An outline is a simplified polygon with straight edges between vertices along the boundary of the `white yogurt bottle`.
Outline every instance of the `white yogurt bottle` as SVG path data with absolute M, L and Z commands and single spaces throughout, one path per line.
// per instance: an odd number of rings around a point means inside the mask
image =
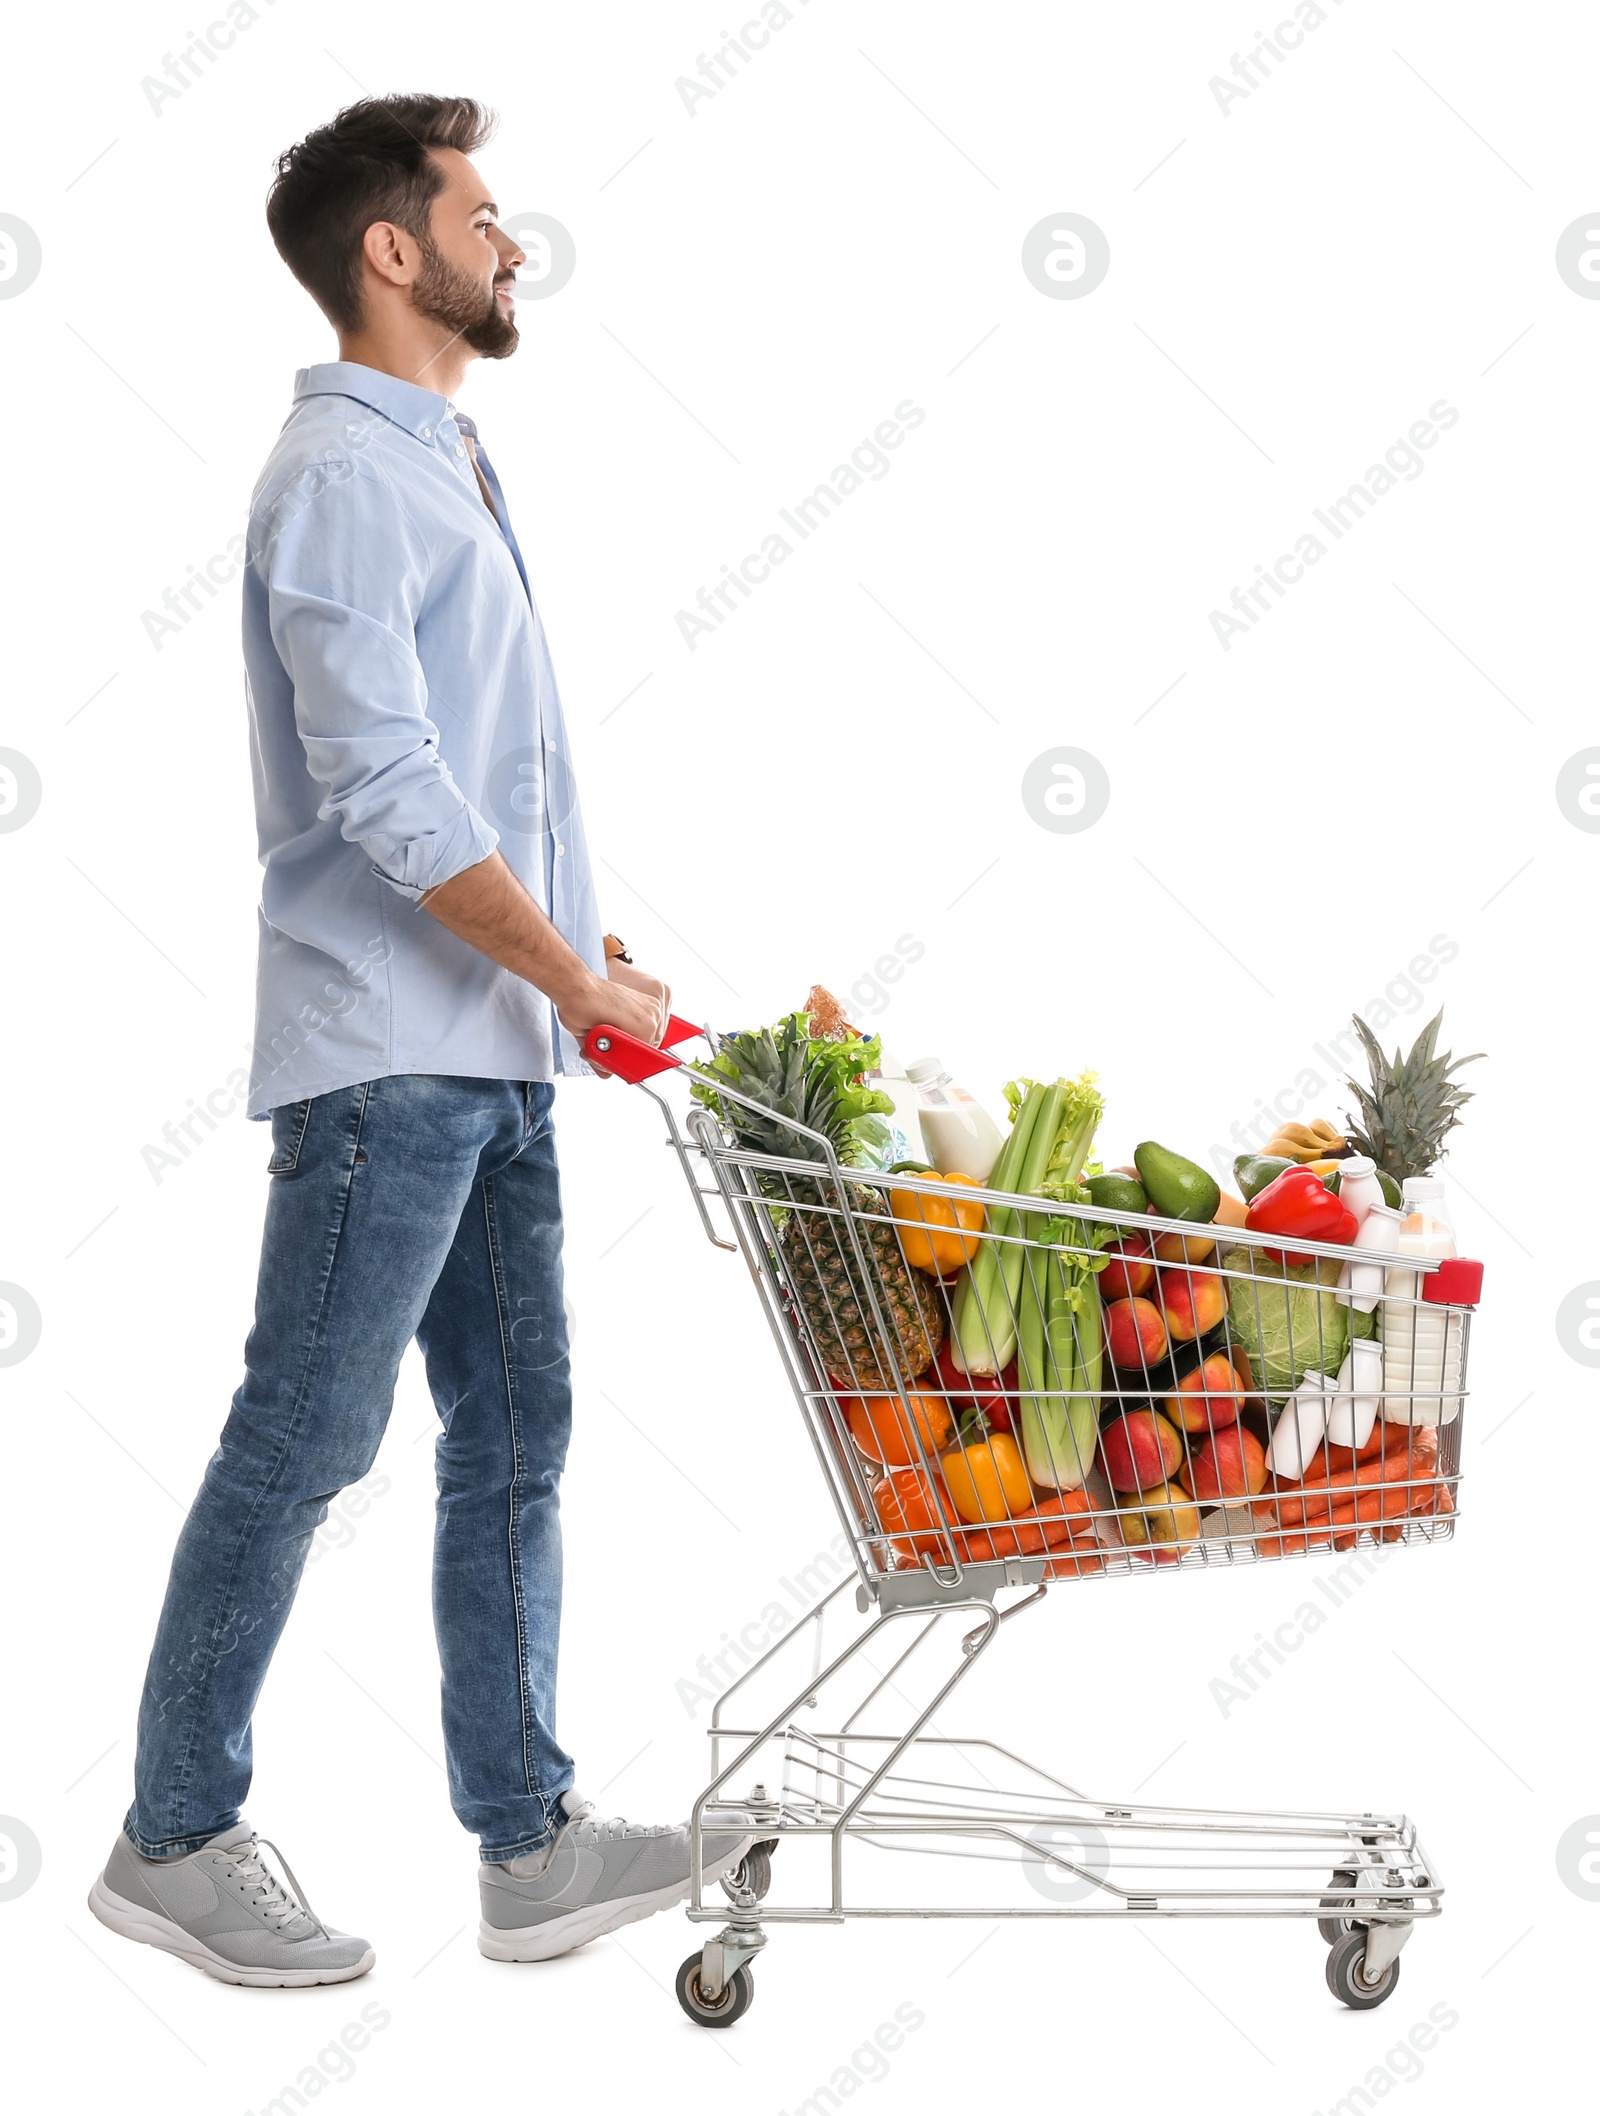
M 1306 1370 L 1295 1391 L 1283 1405 L 1273 1429 L 1267 1453 L 1269 1466 L 1275 1475 L 1287 1479 L 1301 1479 L 1325 1436 L 1335 1379 L 1315 1370 Z
M 1353 1259 L 1341 1265 L 1335 1297 L 1363 1313 L 1370 1313 L 1385 1290 L 1386 1266 Z M 1400 1230 L 1405 1214 L 1380 1202 L 1369 1207 L 1352 1246 L 1356 1250 L 1374 1250 L 1393 1254 L 1398 1250 Z
M 1384 1193 L 1378 1178 L 1375 1162 L 1368 1156 L 1353 1155 L 1343 1159 L 1338 1163 L 1340 1201 L 1361 1223 L 1372 1208 L 1385 1205 Z
M 980 1184 L 986 1183 L 1002 1148 L 1002 1136 L 992 1117 L 965 1088 L 956 1083 L 937 1056 L 926 1056 L 911 1063 L 906 1072 L 917 1088 L 921 1134 L 925 1153 L 938 1172 L 961 1174 Z
M 1351 1340 L 1345 1360 L 1342 1364 L 1328 1414 L 1327 1439 L 1333 1445 L 1357 1450 L 1365 1444 L 1377 1420 L 1384 1383 L 1384 1349 L 1376 1340 Z

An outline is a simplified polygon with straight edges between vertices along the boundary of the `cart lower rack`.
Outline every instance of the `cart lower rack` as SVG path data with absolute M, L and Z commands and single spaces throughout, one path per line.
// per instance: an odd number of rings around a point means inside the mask
M 710 1240 L 745 1257 L 857 1569 L 738 1678 L 712 1713 L 712 1778 L 695 1803 L 692 1919 L 722 1926 L 679 1970 L 679 2002 L 698 2024 L 727 2027 L 747 2010 L 767 1926 L 863 1918 L 1310 1918 L 1327 1944 L 1327 1985 L 1347 2007 L 1370 2008 L 1392 1994 L 1413 1923 L 1440 1914 L 1443 1886 L 1404 1814 L 1192 1810 L 1092 1797 L 992 1740 L 946 1732 L 944 1708 L 1005 1627 L 1066 1580 L 1146 1577 L 1451 1536 L 1455 1517 L 1470 1311 L 1431 1301 L 1417 1260 L 1362 1251 L 1382 1293 L 1352 1276 L 1350 1250 L 1252 1234 L 842 1167 L 825 1137 L 788 1123 L 799 1157 L 751 1151 L 726 1121 L 729 1104 L 760 1107 L 707 1069 L 687 1068 L 719 1100 L 692 1109 L 686 1132 L 653 1088 Z M 721 1886 L 729 1907 L 704 1902 L 699 1849 L 707 1809 L 744 1807 L 761 1835 Z M 612 1029 L 595 1029 L 585 1047 L 595 1062 L 638 1085 L 682 1062 Z M 967 1280 L 929 1230 L 961 1228 L 957 1266 L 988 1248 L 988 1301 L 976 1339 Z M 1107 1250 L 1139 1325 L 1131 1348 L 1118 1344 L 1097 1284 Z M 789 1903 L 768 1901 L 778 1847 L 802 1887 Z M 705 1032 L 674 1019 L 668 1046 Z

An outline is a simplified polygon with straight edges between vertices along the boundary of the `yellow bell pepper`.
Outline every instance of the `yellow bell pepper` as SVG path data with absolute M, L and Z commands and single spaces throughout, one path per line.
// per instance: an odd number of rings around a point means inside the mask
M 1035 1507 L 1033 1491 L 1020 1448 L 1012 1435 L 995 1431 L 972 1444 L 941 1457 L 940 1467 L 952 1502 L 964 1521 L 975 1523 L 1001 1521 L 1009 1517 L 1032 1514 Z
M 949 1276 L 970 1260 L 979 1245 L 978 1232 L 985 1220 L 982 1203 L 954 1198 L 947 1199 L 902 1189 L 892 1189 L 889 1194 L 890 1211 L 896 1220 L 918 1223 L 898 1229 L 905 1258 L 912 1266 L 939 1277 Z M 930 1174 L 928 1179 L 947 1184 L 974 1187 L 973 1179 L 961 1173 Z

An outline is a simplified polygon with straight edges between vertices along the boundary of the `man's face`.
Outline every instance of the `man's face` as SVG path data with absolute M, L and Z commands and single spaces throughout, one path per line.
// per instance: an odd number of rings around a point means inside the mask
M 439 322 L 485 358 L 500 359 L 514 351 L 520 339 L 514 318 L 513 277 L 525 254 L 495 223 L 498 209 L 470 159 L 454 149 L 432 151 L 446 181 L 432 205 L 429 235 L 422 238 L 422 263 L 411 289 L 416 311 Z

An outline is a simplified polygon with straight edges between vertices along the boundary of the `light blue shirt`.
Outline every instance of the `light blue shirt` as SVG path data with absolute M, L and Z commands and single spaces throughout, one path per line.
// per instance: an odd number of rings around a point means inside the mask
M 563 718 L 545 637 L 497 479 L 469 420 L 441 395 L 363 365 L 334 361 L 298 372 L 292 410 L 253 493 L 243 594 L 243 633 L 262 885 L 256 1027 L 249 1114 L 374 1078 L 411 1072 L 536 1081 L 587 1069 L 548 998 L 416 909 L 422 894 L 498 850 L 568 943 L 603 975 L 603 944 Z M 471 436 L 497 512 L 486 506 L 465 442 Z

